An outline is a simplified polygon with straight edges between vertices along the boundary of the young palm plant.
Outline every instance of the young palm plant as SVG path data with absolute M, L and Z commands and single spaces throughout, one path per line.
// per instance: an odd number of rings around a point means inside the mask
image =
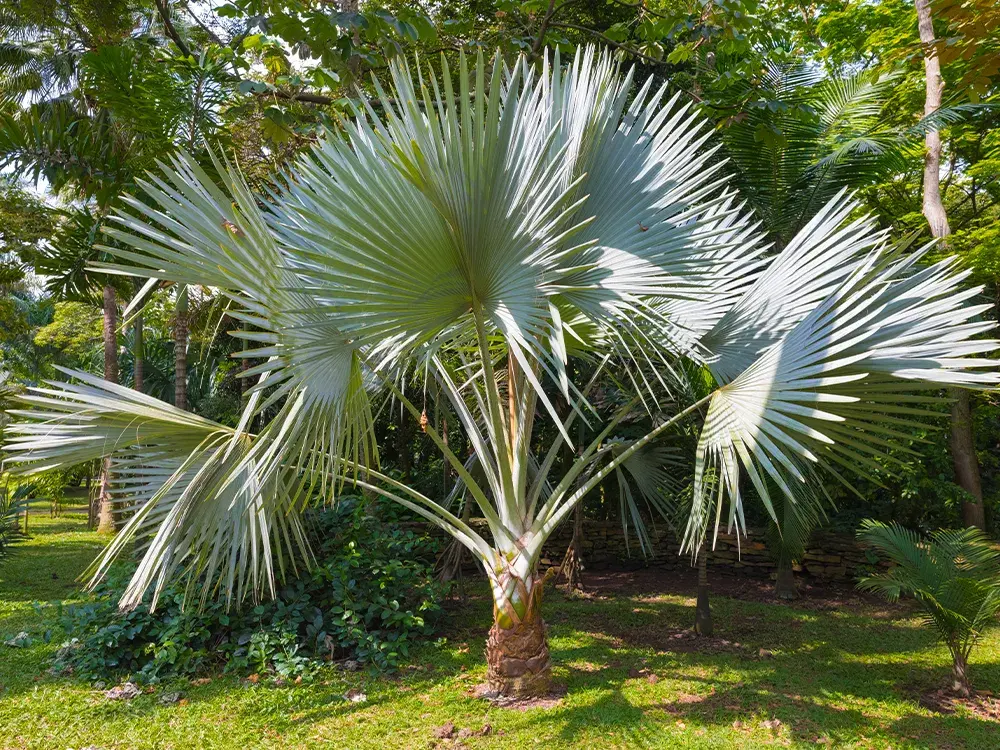
M 889 525 L 866 519 L 857 536 L 885 555 L 894 567 L 879 575 L 863 578 L 859 583 L 860 588 L 877 592 L 894 602 L 902 594 L 911 594 L 923 608 L 925 622 L 936 629 L 940 638 L 947 646 L 953 659 L 953 690 L 967 698 L 972 692 L 967 667 L 969 655 L 984 629 L 994 622 L 1000 607 L 1000 549 L 979 530 L 973 527 L 956 530 L 944 529 L 933 532 L 928 539 L 895 523 Z
M 392 88 L 360 108 L 341 133 L 330 133 L 266 201 L 254 196 L 234 166 L 218 162 L 219 185 L 188 157 L 179 156 L 142 186 L 149 202 L 134 200 L 117 221 L 114 271 L 213 287 L 233 299 L 234 316 L 252 326 L 233 334 L 261 345 L 243 354 L 264 362 L 245 371 L 256 378 L 239 426 L 231 429 L 84 373 L 28 395 L 7 447 L 21 472 L 112 456 L 121 497 L 135 512 L 92 571 L 98 578 L 132 537 L 140 538 L 144 555 L 121 602 L 128 608 L 175 577 L 186 577 L 192 596 L 238 599 L 273 592 L 276 577 L 310 561 L 302 513 L 349 482 L 408 507 L 463 543 L 487 573 L 495 606 L 487 647 L 488 683 L 497 694 L 522 695 L 547 691 L 551 672 L 538 563 L 544 541 L 590 491 L 638 452 L 707 404 L 685 543 L 696 550 L 728 497 L 730 525 L 743 523 L 738 477 L 741 463 L 773 515 L 763 476 L 805 508 L 816 496 L 796 491 L 819 468 L 858 467 L 933 408 L 943 384 L 984 388 L 997 382 L 993 361 L 977 356 L 996 344 L 972 338 L 988 329 L 951 261 L 918 269 L 919 253 L 904 257 L 867 218 L 849 220 L 857 205 L 841 194 L 804 227 L 773 260 L 713 158 L 704 124 L 649 81 L 638 87 L 604 55 L 587 48 L 567 66 L 461 60 L 457 74 L 391 62 Z M 406 395 L 412 372 L 424 373 L 446 396 L 475 455 L 479 482 L 429 422 L 424 429 L 460 478 L 488 532 L 483 534 L 442 504 L 380 471 L 371 422 L 375 399 L 393 397 L 418 420 L 422 412 Z M 574 422 L 594 415 L 587 398 L 593 383 L 572 383 L 569 357 L 590 357 L 599 372 L 616 368 L 636 392 L 587 445 L 573 446 Z M 687 360 L 715 383 L 709 395 L 685 406 L 663 396 Z M 655 418 L 650 432 L 622 447 L 614 431 L 643 402 Z M 532 431 L 551 419 L 559 437 L 537 450 Z M 552 472 L 564 447 L 577 454 L 561 477 Z M 553 405 L 556 390 L 571 410 L 561 418 Z

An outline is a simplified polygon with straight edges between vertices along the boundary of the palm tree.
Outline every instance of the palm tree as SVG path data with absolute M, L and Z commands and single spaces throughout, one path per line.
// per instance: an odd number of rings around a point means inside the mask
M 982 531 L 972 527 L 956 530 L 943 529 L 931 533 L 928 539 L 898 525 L 865 520 L 858 535 L 859 539 L 870 544 L 887 557 L 894 567 L 881 574 L 864 578 L 859 582 L 859 588 L 877 592 L 894 602 L 903 594 L 912 594 L 924 611 L 924 622 L 934 627 L 950 651 L 953 662 L 953 690 L 967 698 L 972 692 L 968 674 L 968 658 L 984 629 L 993 623 L 1000 608 L 1000 551 Z
M 972 337 L 988 330 L 951 260 L 918 269 L 921 252 L 905 257 L 868 218 L 849 220 L 857 205 L 843 194 L 826 206 L 772 259 L 705 144 L 711 135 L 697 117 L 648 81 L 633 95 L 632 72 L 620 74 L 609 55 L 586 49 L 569 66 L 477 61 L 413 75 L 402 60 L 391 62 L 392 89 L 377 88 L 380 108 L 363 103 L 342 133 L 331 133 L 300 164 L 284 190 L 260 201 L 231 164 L 218 162 L 219 184 L 183 154 L 142 185 L 147 201 L 131 200 L 111 237 L 133 249 L 110 249 L 120 260 L 106 269 L 217 288 L 233 299 L 232 316 L 253 326 L 232 334 L 260 345 L 241 354 L 260 361 L 246 373 L 257 378 L 238 427 L 227 427 L 85 373 L 27 396 L 7 447 L 25 473 L 111 454 L 121 495 L 137 510 L 92 570 L 97 578 L 136 535 L 143 535 L 143 557 L 121 601 L 128 608 L 175 577 L 186 577 L 192 597 L 224 596 L 229 602 L 273 592 L 276 578 L 310 562 L 301 514 L 349 483 L 403 505 L 463 542 L 488 576 L 495 608 L 487 645 L 488 683 L 496 693 L 522 695 L 547 691 L 551 672 L 538 563 L 543 543 L 585 496 L 634 455 L 705 405 L 685 547 L 697 550 L 728 498 L 729 525 L 742 527 L 741 464 L 772 514 L 765 476 L 798 504 L 819 501 L 798 489 L 814 470 L 863 467 L 909 423 L 934 414 L 942 385 L 985 387 L 998 383 L 994 360 L 974 356 L 997 346 Z M 448 460 L 489 531 L 482 534 L 442 504 L 380 471 L 372 427 L 374 400 L 393 396 L 418 421 L 422 413 L 400 385 L 421 372 L 446 395 L 485 478 L 478 482 L 430 422 L 424 432 Z M 593 418 L 586 384 L 572 383 L 568 357 L 590 357 L 599 372 L 616 370 L 637 390 L 559 477 L 551 472 L 579 417 Z M 684 362 L 715 383 L 708 396 L 667 410 L 670 389 Z M 640 401 L 648 404 L 655 425 L 622 448 L 615 431 Z M 558 436 L 535 455 L 532 431 L 550 419 Z M 572 409 L 561 419 L 552 401 L 554 389 Z M 271 418 L 254 433 L 249 428 L 261 413 Z

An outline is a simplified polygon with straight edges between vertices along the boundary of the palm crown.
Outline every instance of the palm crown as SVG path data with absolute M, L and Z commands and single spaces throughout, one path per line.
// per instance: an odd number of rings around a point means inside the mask
M 688 544 L 697 545 L 729 498 L 729 523 L 741 523 L 740 465 L 770 510 L 770 482 L 804 508 L 817 502 L 815 467 L 859 469 L 932 408 L 942 384 L 983 387 L 997 382 L 993 360 L 977 357 L 996 343 L 972 338 L 987 329 L 951 261 L 918 269 L 919 252 L 903 255 L 843 193 L 829 203 L 774 257 L 730 188 L 699 118 L 648 81 L 635 92 L 631 73 L 620 74 L 609 56 L 586 48 L 567 67 L 479 60 L 454 73 L 391 63 L 393 88 L 359 110 L 341 134 L 330 134 L 265 201 L 255 197 L 232 164 L 217 162 L 221 186 L 184 155 L 143 185 L 148 201 L 133 200 L 111 235 L 131 250 L 109 249 L 119 260 L 105 270 L 216 287 L 254 331 L 233 333 L 261 345 L 244 354 L 265 361 L 248 372 L 259 377 L 238 427 L 230 429 L 89 376 L 34 392 L 8 446 L 26 471 L 113 454 L 120 488 L 136 513 L 98 565 L 97 573 L 140 531 L 146 550 L 123 603 L 136 604 L 146 589 L 184 571 L 206 597 L 220 588 L 231 597 L 273 588 L 273 572 L 309 560 L 299 518 L 307 505 L 331 496 L 345 478 L 403 504 L 455 536 L 473 552 L 490 577 L 497 611 L 491 643 L 490 680 L 502 691 L 543 684 L 548 671 L 536 568 L 543 541 L 592 487 L 707 399 L 665 418 L 657 400 L 682 376 L 682 360 L 706 370 L 715 381 L 698 450 Z M 438 383 L 459 417 L 485 478 L 478 483 L 431 426 L 426 431 L 455 469 L 486 522 L 490 541 L 440 503 L 380 472 L 371 430 L 374 399 L 391 395 L 418 416 L 402 385 L 414 372 Z M 570 357 L 589 357 L 601 368 L 619 367 L 657 418 L 654 429 L 624 449 L 608 440 L 628 408 L 610 420 L 561 477 L 549 477 L 575 419 L 589 418 L 588 384 L 571 382 Z M 560 436 L 543 455 L 532 455 L 532 429 L 547 415 Z M 254 435 L 248 429 L 255 416 L 277 405 L 277 415 Z M 553 403 L 556 390 L 571 409 L 561 415 Z

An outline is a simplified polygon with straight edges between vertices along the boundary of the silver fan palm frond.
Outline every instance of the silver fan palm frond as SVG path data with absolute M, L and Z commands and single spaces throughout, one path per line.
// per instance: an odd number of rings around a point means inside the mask
M 997 341 L 977 337 L 994 326 L 976 318 L 991 306 L 965 304 L 982 290 L 961 286 L 968 273 L 958 270 L 954 258 L 920 269 L 917 265 L 930 246 L 907 256 L 880 244 L 838 274 L 843 280 L 782 335 L 781 327 L 797 318 L 802 308 L 780 308 L 767 319 L 775 322 L 761 329 L 764 346 L 754 351 L 753 327 L 747 328 L 735 351 L 720 347 L 722 353 L 715 367 L 726 374 L 726 358 L 757 357 L 752 363 L 714 393 L 699 444 L 694 509 L 688 527 L 688 545 L 697 547 L 714 504 L 718 519 L 724 494 L 730 497 L 730 526 L 741 517 L 738 466 L 743 466 L 771 515 L 778 522 L 765 479 L 769 476 L 792 503 L 819 500 L 809 486 L 811 469 L 819 466 L 839 476 L 839 471 L 864 475 L 879 467 L 875 459 L 892 460 L 886 449 L 896 447 L 929 418 L 941 416 L 936 406 L 948 402 L 941 389 L 948 385 L 983 389 L 998 384 L 997 360 L 977 356 L 996 350 Z M 707 466 L 715 466 L 726 479 L 711 496 L 702 488 L 702 476 Z M 825 266 L 800 279 L 785 277 L 811 291 L 818 276 L 829 278 L 835 269 Z M 762 290 L 751 309 L 765 311 L 783 295 Z
M 268 592 L 278 568 L 309 559 L 297 518 L 306 506 L 330 500 L 344 480 L 379 493 L 436 524 L 471 549 L 491 581 L 496 613 L 490 644 L 489 682 L 503 692 L 527 692 L 545 683 L 549 672 L 537 569 L 543 542 L 583 498 L 613 473 L 649 495 L 668 483 L 657 439 L 709 404 L 696 462 L 692 541 L 700 539 L 714 505 L 729 497 L 739 516 L 739 472 L 747 471 L 766 504 L 768 483 L 793 496 L 822 470 L 861 466 L 926 413 L 942 385 L 981 387 L 996 384 L 995 361 L 978 356 L 994 348 L 958 272 L 950 262 L 920 269 L 919 254 L 902 256 L 844 194 L 833 199 L 779 254 L 770 255 L 756 224 L 727 182 L 704 124 L 675 98 L 618 70 L 609 54 L 582 48 L 564 69 L 558 57 L 540 68 L 461 58 L 457 71 L 391 61 L 391 83 L 312 150 L 272 195 L 254 196 L 234 165 L 217 160 L 218 185 L 189 157 L 179 156 L 142 186 L 147 198 L 119 216 L 109 271 L 211 286 L 228 296 L 253 331 L 233 333 L 259 345 L 244 354 L 264 361 L 249 372 L 258 379 L 235 431 L 184 416 L 80 377 L 102 410 L 95 414 L 74 385 L 34 397 L 38 412 L 23 413 L 14 449 L 22 468 L 62 465 L 109 453 L 119 461 L 121 494 L 136 506 L 130 530 L 148 541 L 128 599 L 177 575 L 234 598 Z M 457 457 L 431 424 L 426 429 L 487 525 L 489 540 L 439 502 L 379 471 L 372 424 L 372 399 L 390 395 L 420 418 L 403 385 L 414 372 L 424 374 L 448 400 L 475 455 L 474 463 Z M 571 426 L 596 414 L 587 395 L 606 368 L 637 391 L 585 444 L 572 445 Z M 663 394 L 682 372 L 701 369 L 714 392 L 670 414 L 677 392 Z M 642 401 L 651 409 L 655 428 L 624 443 L 617 431 Z M 574 383 L 569 359 L 580 356 L 599 363 L 591 383 Z M 533 430 L 548 418 L 555 435 L 543 457 L 533 456 Z M 248 427 L 277 411 L 254 435 Z M 555 460 L 568 449 L 576 452 L 572 462 Z

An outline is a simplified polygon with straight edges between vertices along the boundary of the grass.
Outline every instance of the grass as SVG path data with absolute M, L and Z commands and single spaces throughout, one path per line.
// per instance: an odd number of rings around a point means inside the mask
M 0 641 L 27 630 L 35 641 L 21 650 L 0 645 L 0 748 L 261 748 L 268 747 L 403 748 L 458 747 L 477 748 L 754 748 L 758 747 L 953 748 L 993 750 L 1000 746 L 1000 725 L 962 712 L 942 716 L 922 708 L 913 696 L 948 681 L 948 654 L 905 608 L 820 611 L 715 597 L 713 604 L 718 639 L 709 651 L 698 651 L 703 642 L 677 636 L 692 623 L 693 599 L 671 594 L 623 595 L 591 600 L 551 594 L 545 603 L 557 679 L 567 687 L 567 695 L 555 708 L 520 711 L 495 708 L 467 694 L 484 677 L 483 643 L 490 615 L 486 600 L 474 601 L 450 615 L 443 644 L 424 647 L 401 675 L 377 678 L 331 670 L 310 684 L 277 686 L 266 678 L 254 683 L 231 676 L 215 676 L 198 684 L 180 680 L 127 702 L 111 702 L 85 681 L 45 674 L 62 637 L 50 614 L 38 613 L 32 603 L 81 598 L 75 579 L 102 546 L 78 514 L 56 519 L 32 515 L 33 535 L 0 564 Z M 973 679 L 979 689 L 1000 689 L 1000 632 L 995 628 L 973 655 Z M 491 736 L 438 740 L 433 730 L 447 722 L 476 731 L 487 723 L 495 730 Z M 185 695 L 181 704 L 161 706 L 158 696 L 178 689 Z M 342 697 L 351 687 L 365 691 L 368 700 L 353 704 Z M 52 628 L 50 643 L 42 638 Z

